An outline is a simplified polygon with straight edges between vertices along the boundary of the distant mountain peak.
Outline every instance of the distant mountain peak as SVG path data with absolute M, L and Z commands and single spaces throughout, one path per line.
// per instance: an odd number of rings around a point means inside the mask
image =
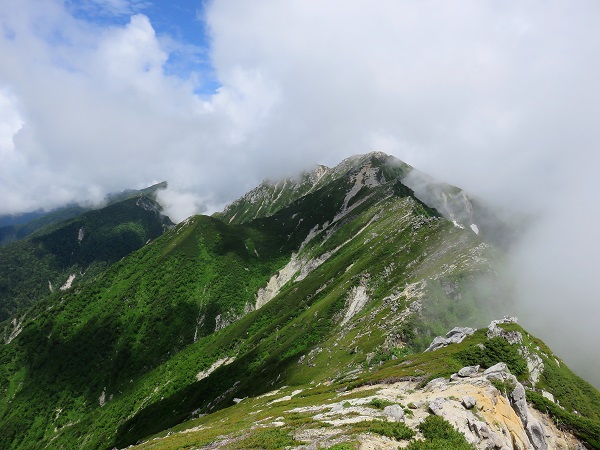
M 397 179 L 402 179 L 413 169 L 409 165 L 394 157 L 378 151 L 365 154 L 354 155 L 345 159 L 333 168 L 323 165 L 316 165 L 314 169 L 303 172 L 296 176 L 278 180 L 265 180 L 260 185 L 248 192 L 241 198 L 228 205 L 223 212 L 214 215 L 229 223 L 241 223 L 260 217 L 267 217 L 275 213 L 290 203 L 320 188 L 337 179 L 346 178 L 355 186 L 373 186 Z

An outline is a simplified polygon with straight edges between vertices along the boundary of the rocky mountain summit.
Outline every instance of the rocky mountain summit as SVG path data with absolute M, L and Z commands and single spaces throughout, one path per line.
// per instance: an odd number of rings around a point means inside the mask
M 92 276 L 31 302 L 27 310 L 20 310 L 0 353 L 0 448 L 165 448 L 331 448 L 336 450 L 366 448 L 452 449 L 483 448 L 574 448 L 578 443 L 600 449 L 600 393 L 575 375 L 540 341 L 530 335 L 512 319 L 491 320 L 511 312 L 510 289 L 502 283 L 498 268 L 503 260 L 503 246 L 487 236 L 505 227 L 493 213 L 458 188 L 427 181 L 416 170 L 392 157 L 379 152 L 350 157 L 333 168 L 322 166 L 294 178 L 262 184 L 212 217 L 193 215 Z M 83 227 L 82 244 L 92 235 L 91 228 Z M 67 235 L 77 244 L 80 226 Z M 137 229 L 134 223 L 118 229 Z

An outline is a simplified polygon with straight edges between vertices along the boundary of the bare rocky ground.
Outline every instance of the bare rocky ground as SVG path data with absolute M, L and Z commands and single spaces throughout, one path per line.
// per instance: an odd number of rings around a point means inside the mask
M 418 381 L 401 381 L 391 384 L 369 385 L 339 393 L 334 402 L 294 408 L 283 411 L 285 416 L 296 414 L 307 415 L 315 421 L 316 427 L 299 427 L 294 433 L 294 438 L 302 444 L 292 448 L 309 450 L 328 448 L 336 444 L 352 442 L 359 450 L 388 450 L 408 447 L 409 441 L 400 441 L 372 433 L 354 433 L 351 425 L 368 421 L 381 420 L 391 422 L 401 421 L 416 432 L 416 439 L 422 438 L 417 426 L 428 416 L 434 414 L 444 418 L 466 437 L 467 441 L 478 449 L 523 450 L 554 449 L 558 450 L 585 449 L 583 445 L 569 433 L 558 429 L 549 416 L 530 407 L 519 397 L 520 383 L 516 382 L 513 392 L 503 393 L 493 385 L 493 380 L 513 381 L 514 376 L 507 371 L 503 363 L 484 371 L 475 366 L 465 368 L 450 378 L 437 378 L 421 388 Z M 286 424 L 283 415 L 257 421 L 249 432 L 220 436 L 210 444 L 200 447 L 204 449 L 233 448 L 253 430 L 282 427 Z M 277 404 L 284 406 L 303 391 L 299 389 L 289 393 L 276 390 L 261 396 L 267 407 Z M 203 426 L 180 431 L 184 434 L 202 432 Z M 382 410 L 372 405 L 376 402 L 387 405 Z
M 332 428 L 302 430 L 296 433 L 296 439 L 309 443 L 298 448 L 310 449 L 326 448 L 341 440 L 343 425 L 369 420 L 402 421 L 416 431 L 418 424 L 431 414 L 439 415 L 448 421 L 479 449 L 584 449 L 583 445 L 570 434 L 559 430 L 547 415 L 525 405 L 530 422 L 535 422 L 541 432 L 539 440 L 532 439 L 526 423 L 522 421 L 512 398 L 500 392 L 492 383 L 494 371 L 486 372 L 480 370 L 467 377 L 457 377 L 453 380 L 435 379 L 419 390 L 417 381 L 406 381 L 388 385 L 366 386 L 340 394 L 336 403 L 294 409 L 289 412 L 310 412 L 314 419 L 330 424 Z M 406 447 L 408 443 L 369 433 L 357 435 L 360 450 L 393 449 Z M 381 410 L 368 406 L 376 398 L 401 406 L 397 409 L 390 406 Z M 372 394 L 366 397 L 345 399 L 354 396 L 362 390 Z

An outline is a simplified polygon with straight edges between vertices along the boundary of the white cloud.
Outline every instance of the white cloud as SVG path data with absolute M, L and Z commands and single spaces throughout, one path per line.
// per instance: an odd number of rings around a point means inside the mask
M 157 94 L 154 90 L 161 83 L 164 76 L 162 68 L 169 56 L 161 48 L 156 38 L 154 30 L 147 17 L 143 15 L 133 15 L 129 24 L 122 29 L 113 30 L 100 41 L 97 50 L 92 56 L 91 61 L 93 65 L 91 72 L 100 80 L 108 80 L 113 83 L 123 85 L 128 89 L 141 91 L 141 95 L 148 95 Z
M 14 153 L 15 148 L 14 143 L 14 136 L 22 127 L 24 123 L 22 118 L 18 110 L 17 99 L 7 88 L 0 90 L 0 160 L 6 164 L 6 160 L 11 157 Z
M 178 223 L 191 216 L 192 215 L 205 212 L 210 204 L 209 199 L 200 197 L 196 194 L 184 190 L 182 191 L 170 188 L 168 189 L 158 191 L 158 200 L 168 213 L 169 217 L 175 222 Z

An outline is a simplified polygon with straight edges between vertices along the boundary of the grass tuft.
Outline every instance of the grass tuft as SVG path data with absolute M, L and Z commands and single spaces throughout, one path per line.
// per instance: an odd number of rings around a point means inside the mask
M 283 449 L 290 446 L 294 446 L 302 444 L 302 442 L 295 440 L 285 429 L 277 428 L 271 428 L 253 431 L 251 435 L 239 441 L 230 444 L 227 448 L 233 450 L 261 449 L 262 450 L 274 450 Z
M 387 406 L 392 406 L 390 405 L 396 404 L 395 403 L 388 400 L 378 398 L 374 398 L 366 405 L 382 410 Z

